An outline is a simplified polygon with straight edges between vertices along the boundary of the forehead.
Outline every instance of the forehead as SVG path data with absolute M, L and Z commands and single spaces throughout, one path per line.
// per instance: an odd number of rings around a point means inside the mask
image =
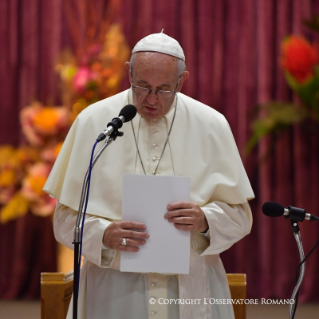
M 133 68 L 133 77 L 137 77 L 141 79 L 146 78 L 150 76 L 155 76 L 162 79 L 166 79 L 168 81 L 175 79 L 178 75 L 177 62 L 177 58 L 172 56 L 156 52 L 136 52 L 135 56 Z

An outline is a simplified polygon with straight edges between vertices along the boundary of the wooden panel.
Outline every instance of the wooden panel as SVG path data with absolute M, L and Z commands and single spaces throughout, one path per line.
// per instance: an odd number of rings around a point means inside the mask
M 41 273 L 41 319 L 65 319 L 66 317 L 69 305 L 73 290 L 73 272 L 71 272 L 66 274 L 62 273 Z
M 63 273 L 41 273 L 41 319 L 65 319 L 67 314 L 68 309 L 73 290 L 73 272 L 65 274 Z M 246 297 L 246 274 L 227 274 L 227 277 L 230 289 L 232 299 L 244 300 Z M 246 306 L 244 302 L 240 304 L 234 304 L 235 319 L 246 319 Z
M 239 300 L 240 304 L 234 304 L 233 306 L 235 315 L 235 319 L 246 319 L 246 306 L 244 302 L 244 299 L 246 299 L 246 274 L 227 274 L 227 277 L 230 289 L 232 299 Z

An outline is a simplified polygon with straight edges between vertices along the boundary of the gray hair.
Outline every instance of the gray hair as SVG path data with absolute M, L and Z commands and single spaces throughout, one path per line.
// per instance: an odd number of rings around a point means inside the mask
M 179 58 L 177 58 L 177 68 L 179 77 L 185 70 L 186 72 L 186 66 L 185 61 Z M 131 55 L 130 64 L 130 70 L 131 74 L 132 74 L 134 62 L 135 62 L 136 54 L 138 52 L 136 52 Z

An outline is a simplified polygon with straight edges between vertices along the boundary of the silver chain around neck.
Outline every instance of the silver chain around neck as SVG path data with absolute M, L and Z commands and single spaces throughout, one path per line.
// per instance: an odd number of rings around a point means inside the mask
M 158 161 L 158 163 L 155 169 L 152 173 L 152 175 L 156 175 L 157 170 L 159 166 L 160 162 L 162 158 L 166 147 L 169 140 L 169 137 L 172 129 L 176 114 L 177 104 L 177 100 L 178 96 L 176 94 L 176 103 L 173 117 L 171 125 L 165 142 L 161 155 Z M 132 121 L 131 120 L 131 125 L 134 137 L 136 147 L 140 162 L 143 169 L 144 174 L 147 175 L 146 172 L 141 156 L 137 141 L 137 140 L 134 128 Z

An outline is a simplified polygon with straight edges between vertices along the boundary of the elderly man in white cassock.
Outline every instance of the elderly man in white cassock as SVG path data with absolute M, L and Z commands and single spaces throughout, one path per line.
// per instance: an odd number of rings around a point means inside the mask
M 252 215 L 248 202 L 254 195 L 241 160 L 229 126 L 223 115 L 211 108 L 179 92 L 189 75 L 186 70 L 184 53 L 178 41 L 162 33 L 149 35 L 138 42 L 133 50 L 130 62 L 125 63 L 131 85 L 130 89 L 92 105 L 80 113 L 72 126 L 46 184 L 44 190 L 56 198 L 58 202 L 54 216 L 54 230 L 57 240 L 71 249 L 83 181 L 88 165 L 92 146 L 96 138 L 105 127 L 105 121 L 114 117 L 127 104 L 135 105 L 138 114 L 131 122 L 123 126 L 124 135 L 111 145 L 112 150 L 99 159 L 94 167 L 83 238 L 83 254 L 85 259 L 81 272 L 78 306 L 78 318 L 99 319 L 143 319 L 150 318 L 191 319 L 200 318 L 227 319 L 234 318 L 232 305 L 208 303 L 209 298 L 231 299 L 226 275 L 219 254 L 249 233 L 252 225 Z M 172 274 L 120 272 L 119 265 L 121 251 L 138 252 L 142 244 L 146 245 L 150 235 L 147 231 L 147 225 L 133 220 L 122 220 L 122 177 L 127 174 L 187 176 L 191 178 L 190 202 L 176 202 L 169 204 L 164 218 L 180 230 L 191 233 L 190 274 Z M 149 303 L 150 298 L 182 300 L 171 304 Z M 199 301 L 191 304 L 183 301 L 192 299 Z M 67 316 L 72 319 L 72 305 Z

